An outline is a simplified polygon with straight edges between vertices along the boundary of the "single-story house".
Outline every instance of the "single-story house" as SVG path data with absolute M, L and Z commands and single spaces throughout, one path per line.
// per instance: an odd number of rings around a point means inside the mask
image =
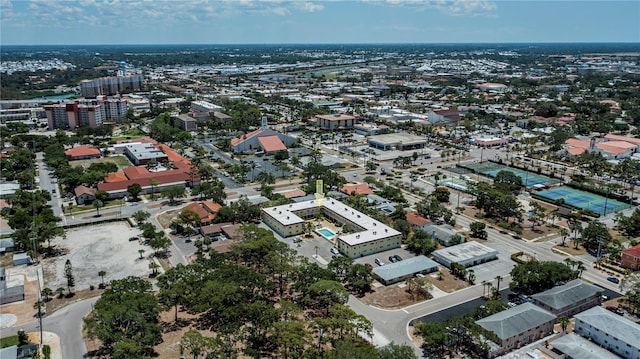
M 25 253 L 18 253 L 13 255 L 13 265 L 16 266 L 26 264 L 31 264 L 32 260 L 30 256 Z
M 430 225 L 426 231 L 430 234 L 432 239 L 437 241 L 443 245 L 447 247 L 454 245 L 459 244 L 466 241 L 466 237 L 457 233 L 451 226 L 447 225 Z
M 96 190 L 83 185 L 79 185 L 81 186 L 77 186 L 74 190 L 74 192 L 76 199 L 76 201 L 78 205 L 83 205 L 96 199 L 95 194 Z
M 89 146 L 85 145 L 81 145 L 70 149 L 64 152 L 67 159 L 72 161 L 74 160 L 78 160 L 96 158 L 101 158 L 101 153 L 99 149 Z
M 3 238 L 1 239 L 0 240 L 0 254 L 11 252 L 14 250 L 14 242 L 13 238 Z
M 416 212 L 410 212 L 405 215 L 406 220 L 411 224 L 414 230 L 421 230 L 429 233 L 429 228 L 433 226 L 433 222 L 431 220 L 424 217 Z

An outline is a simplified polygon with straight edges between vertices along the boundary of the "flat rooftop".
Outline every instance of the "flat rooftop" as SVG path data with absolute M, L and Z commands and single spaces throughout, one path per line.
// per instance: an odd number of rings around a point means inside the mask
M 404 144 L 404 145 L 425 143 L 428 141 L 423 137 L 407 133 L 391 133 L 389 134 L 376 135 L 369 137 L 369 142 L 373 142 L 385 145 Z
M 497 255 L 497 251 L 485 245 L 474 241 L 470 241 L 442 249 L 437 250 L 433 252 L 433 255 L 438 255 L 447 258 L 454 262 L 460 262 L 493 254 Z
M 352 246 L 401 234 L 400 232 L 352 208 L 333 198 L 325 198 L 321 203 L 320 208 L 324 210 L 330 211 L 343 217 L 358 226 L 366 229 L 363 231 L 342 235 L 337 238 Z M 317 200 L 312 200 L 261 209 L 263 212 L 272 217 L 284 226 L 288 226 L 304 222 L 304 220 L 295 214 L 296 212 L 313 208 L 319 206 Z
M 384 265 L 379 267 L 373 268 L 372 272 L 386 281 L 410 275 L 424 271 L 430 271 L 439 266 L 438 263 L 422 255 L 406 259 L 397 262 Z

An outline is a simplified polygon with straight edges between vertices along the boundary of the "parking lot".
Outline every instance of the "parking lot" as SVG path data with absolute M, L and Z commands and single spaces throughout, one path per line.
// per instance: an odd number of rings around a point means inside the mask
M 58 237 L 52 240 L 52 245 L 65 250 L 66 254 L 42 260 L 44 275 L 44 286 L 55 290 L 60 287 L 66 288 L 67 282 L 64 271 L 66 259 L 70 260 L 75 281 L 75 290 L 89 289 L 90 285 L 98 286 L 102 280 L 97 273 L 105 271 L 104 281 L 108 282 L 115 279 L 119 279 L 129 276 L 144 276 L 151 273 L 148 256 L 153 253 L 150 247 L 144 246 L 137 241 L 129 241 L 130 237 L 139 235 L 140 230 L 132 228 L 125 222 L 117 222 L 69 229 L 66 233 L 66 238 Z M 144 259 L 140 259 L 139 249 L 144 249 Z

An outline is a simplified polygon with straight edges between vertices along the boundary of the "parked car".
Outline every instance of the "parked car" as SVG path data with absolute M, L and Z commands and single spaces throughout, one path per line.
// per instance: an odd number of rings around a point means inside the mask
M 421 273 L 417 273 L 415 276 L 415 277 L 420 278 L 425 278 L 425 275 Z
M 401 261 L 403 260 L 402 257 L 399 256 L 399 255 L 395 255 L 392 257 L 394 257 L 396 261 Z
M 616 314 L 623 316 L 624 315 L 624 311 L 621 308 L 612 306 L 607 306 L 606 309 L 615 313 Z
M 397 261 L 395 257 L 396 256 L 391 255 L 393 256 L 389 256 L 388 258 L 391 263 L 396 263 Z
M 130 236 L 129 241 L 137 241 L 138 239 L 138 237 L 137 237 L 133 236 L 135 237 L 131 237 Z
M 378 258 L 376 258 L 375 261 L 376 264 L 380 266 L 386 265 L 384 264 L 386 263 L 382 260 Z
M 365 263 L 364 265 L 371 269 L 374 267 L 369 263 Z
M 335 255 L 339 254 L 339 252 L 335 247 L 331 247 L 330 252 L 331 250 L 331 253 Z
M 293 243 L 298 243 L 302 241 L 303 240 L 299 237 L 294 237 L 293 239 Z
M 610 276 L 608 276 L 607 279 L 609 281 L 616 284 L 619 284 L 620 280 L 618 278 Z

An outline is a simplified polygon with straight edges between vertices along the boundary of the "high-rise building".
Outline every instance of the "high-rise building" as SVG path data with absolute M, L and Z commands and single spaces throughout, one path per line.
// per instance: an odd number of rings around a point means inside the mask
M 135 75 L 104 77 L 90 80 L 82 80 L 80 83 L 80 88 L 82 96 L 88 98 L 94 98 L 101 95 L 106 95 L 108 96 L 130 91 L 136 91 L 142 89 L 143 79 L 143 75 L 137 74 Z
M 51 105 L 44 107 L 48 122 L 48 127 L 50 130 L 57 129 L 74 129 L 80 127 L 96 127 L 102 125 L 104 121 L 109 120 L 118 121 L 126 117 L 128 108 L 126 100 L 109 98 L 105 96 L 101 96 L 95 99 L 91 99 L 77 100 L 71 103 Z

